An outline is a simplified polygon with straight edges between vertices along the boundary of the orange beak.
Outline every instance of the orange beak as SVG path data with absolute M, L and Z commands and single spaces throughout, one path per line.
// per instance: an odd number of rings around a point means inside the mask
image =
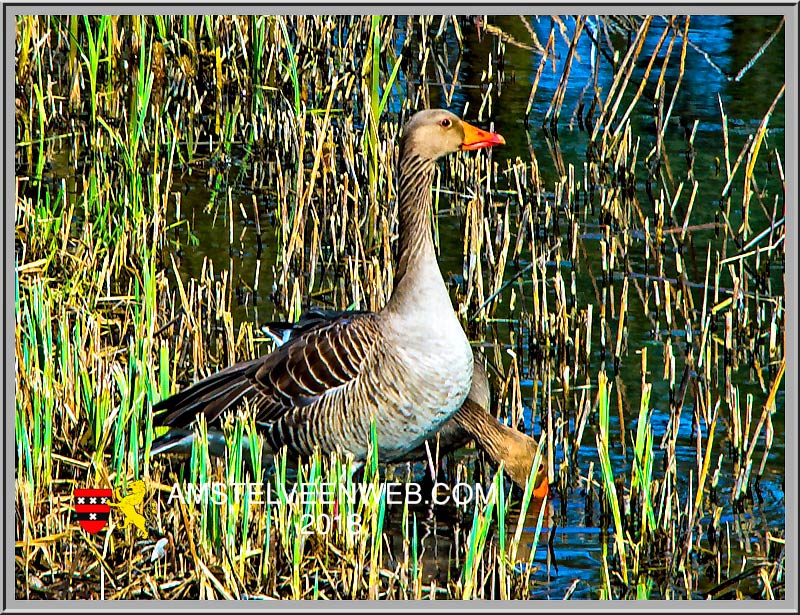
M 536 500 L 540 500 L 549 494 L 549 487 L 546 475 L 541 480 L 539 484 L 534 487 L 532 495 L 532 498 Z
M 532 496 L 534 500 L 540 500 L 549 494 L 548 472 L 545 465 L 542 463 L 537 473 L 534 484 Z
M 461 145 L 461 150 L 474 150 L 489 147 L 496 145 L 505 144 L 505 140 L 503 136 L 498 133 L 491 132 L 482 130 L 462 120 L 462 124 L 464 131 L 464 138 Z

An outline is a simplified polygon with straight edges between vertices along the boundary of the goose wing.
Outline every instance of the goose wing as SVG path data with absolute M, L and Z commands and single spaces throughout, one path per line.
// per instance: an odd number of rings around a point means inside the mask
M 269 355 L 228 367 L 164 400 L 154 405 L 154 424 L 176 427 L 187 427 L 197 415 L 202 412 L 211 425 L 227 410 L 235 407 L 247 400 L 256 408 L 256 420 L 261 423 L 270 423 L 278 420 L 294 409 L 307 407 L 354 381 L 361 373 L 365 363 L 379 342 L 379 332 L 373 313 L 344 313 L 333 318 L 320 320 L 316 325 L 304 327 Z
M 330 310 L 316 307 L 312 307 L 302 313 L 296 322 L 274 321 L 262 324 L 261 330 L 268 335 L 279 345 L 285 344 L 289 339 L 311 330 L 330 324 L 341 318 L 345 318 L 349 316 L 369 314 L 371 312 L 359 310 Z

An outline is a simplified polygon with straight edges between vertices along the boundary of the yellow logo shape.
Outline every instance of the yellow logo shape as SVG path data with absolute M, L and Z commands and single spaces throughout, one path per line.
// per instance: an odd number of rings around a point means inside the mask
M 135 510 L 135 507 L 142 504 L 146 491 L 145 483 L 142 479 L 129 484 L 128 489 L 129 494 L 123 497 L 120 488 L 116 488 L 114 492 L 118 502 L 114 503 L 109 503 L 109 506 L 118 508 L 123 514 L 125 518 L 121 528 L 125 529 L 131 524 L 138 528 L 145 539 L 149 535 L 145 523 L 145 518 L 142 514 Z

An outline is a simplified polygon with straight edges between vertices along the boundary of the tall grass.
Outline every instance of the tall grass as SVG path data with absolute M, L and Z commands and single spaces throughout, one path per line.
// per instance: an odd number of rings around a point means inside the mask
M 18 107 L 15 294 L 17 394 L 15 406 L 18 596 L 97 596 L 100 564 L 106 567 L 107 597 L 224 598 L 526 598 L 549 577 L 534 564 L 541 539 L 569 520 L 576 501 L 586 502 L 588 520 L 600 494 L 600 568 L 586 573 L 592 597 L 782 596 L 785 563 L 781 531 L 755 532 L 740 516 L 758 509 L 759 481 L 772 479 L 785 372 L 783 276 L 785 179 L 780 145 L 770 135 L 786 89 L 777 83 L 761 122 L 729 132 L 722 103 L 719 177 L 704 177 L 696 161 L 678 166 L 668 132 L 676 96 L 665 98 L 665 70 L 680 61 L 681 86 L 692 20 L 654 16 L 630 21 L 606 91 L 589 87 L 598 116 L 575 108 L 591 141 L 585 160 L 526 130 L 531 149 L 512 161 L 501 153 L 448 160 L 434 190 L 438 216 L 466 214 L 463 279 L 453 295 L 472 339 L 483 343 L 492 368 L 493 413 L 544 433 L 538 455 L 547 460 L 561 510 L 551 520 L 547 505 L 531 516 L 532 484 L 520 495 L 505 488 L 502 471 L 470 458 L 449 464 L 449 477 L 487 476 L 491 500 L 457 512 L 389 504 L 385 494 L 300 505 L 289 497 L 295 483 L 359 485 L 349 459 L 316 458 L 297 469 L 285 453 L 263 451 L 263 437 L 247 414 L 224 426 L 226 457 L 211 456 L 209 426 L 200 423 L 194 451 L 186 462 L 147 457 L 154 436 L 149 405 L 196 378 L 269 349 L 255 334 L 269 293 L 275 317 L 293 318 L 310 304 L 378 308 L 386 302 L 392 280 L 394 155 L 400 118 L 470 78 L 459 66 L 474 31 L 492 50 L 474 62 L 482 90 L 465 114 L 490 118 L 511 73 L 500 65 L 526 46 L 493 21 L 407 18 L 402 53 L 397 55 L 400 18 L 386 16 L 237 18 L 185 16 L 23 16 L 17 19 L 17 87 L 27 104 Z M 70 514 L 74 486 L 125 486 L 138 477 L 148 481 L 146 541 L 119 530 L 116 516 L 102 538 L 83 535 Z M 223 504 L 168 499 L 173 482 L 244 481 L 273 485 L 278 504 L 259 506 L 251 494 Z M 535 115 L 545 68 L 560 42 L 574 50 L 588 33 L 554 19 L 543 57 L 526 58 L 536 68 L 528 109 Z M 566 92 L 581 54 L 571 53 L 548 113 L 557 125 L 566 115 Z M 695 223 L 708 187 L 719 196 L 718 224 Z M 388 473 L 371 457 L 362 483 L 378 486 Z M 197 258 L 220 228 L 226 254 Z M 634 118 L 649 114 L 657 134 L 639 134 Z M 696 124 L 680 156 L 696 157 Z M 69 153 L 50 179 L 47 169 L 58 150 Z M 597 29 L 599 50 L 622 39 L 604 32 Z M 171 546 L 152 562 L 150 547 L 163 538 Z M 432 557 L 432 540 L 448 541 L 448 554 Z M 643 322 L 652 339 L 635 339 Z M 347 526 L 358 514 L 363 532 Z M 624 376 L 641 365 L 641 380 Z M 254 248 L 253 227 L 265 246 Z M 691 423 L 691 443 L 680 433 Z

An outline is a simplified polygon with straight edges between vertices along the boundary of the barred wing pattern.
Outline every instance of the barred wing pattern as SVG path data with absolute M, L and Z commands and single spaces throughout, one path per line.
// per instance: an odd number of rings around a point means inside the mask
M 297 430 L 298 425 L 312 425 L 323 419 L 319 414 L 330 407 L 326 400 L 341 394 L 347 389 L 356 386 L 364 368 L 379 342 L 380 332 L 372 313 L 344 313 L 336 318 L 305 328 L 267 356 L 230 366 L 154 405 L 155 424 L 176 427 L 187 427 L 201 411 L 210 425 L 216 422 L 225 411 L 236 407 L 247 401 L 254 410 L 257 422 L 263 426 L 274 447 L 285 445 L 299 453 L 308 454 L 318 442 L 314 442 L 313 434 L 321 431 L 312 429 Z M 336 435 L 327 432 L 325 440 Z

